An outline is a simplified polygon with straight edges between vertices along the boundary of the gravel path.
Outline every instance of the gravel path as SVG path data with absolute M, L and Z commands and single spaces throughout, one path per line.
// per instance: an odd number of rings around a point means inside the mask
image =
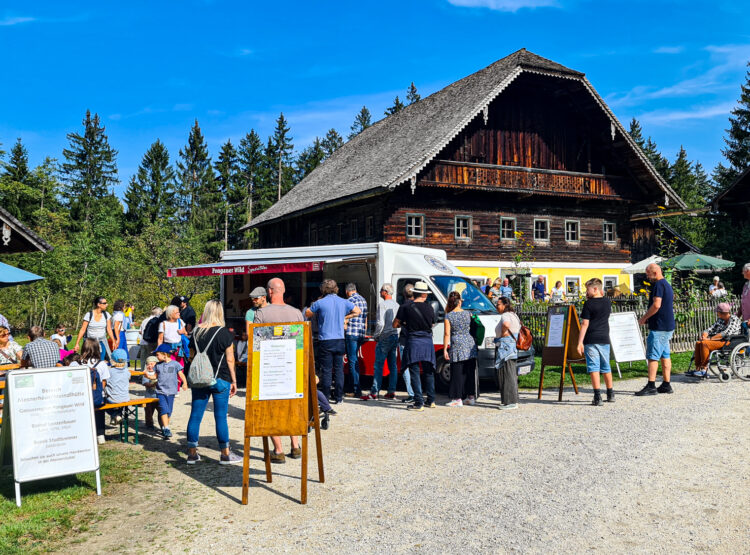
M 94 525 L 87 541 L 75 547 L 82 552 L 122 551 L 215 552 L 260 551 L 283 552 L 454 552 L 468 550 L 487 552 L 577 552 L 601 549 L 617 552 L 747 552 L 750 541 L 750 383 L 691 383 L 678 376 L 674 382 L 675 394 L 639 399 L 631 394 L 644 383 L 640 380 L 617 383 L 617 403 L 592 408 L 590 388 L 577 395 L 566 389 L 563 403 L 556 403 L 556 392 L 548 391 L 540 403 L 533 392 L 523 392 L 519 411 L 498 412 L 499 394 L 482 395 L 478 406 L 450 409 L 444 406 L 410 414 L 400 402 L 346 400 L 323 437 L 327 483 L 317 484 L 316 458 L 311 455 L 307 506 L 298 505 L 300 464 L 287 458 L 286 465 L 274 465 L 273 484 L 265 484 L 258 438 L 255 443 L 249 506 L 240 506 L 241 467 L 219 467 L 211 414 L 202 427 L 203 461 L 191 468 L 184 464 L 184 428 L 189 412 L 189 394 L 178 397 L 172 440 L 146 439 L 143 447 L 154 452 L 154 482 L 130 486 L 127 503 L 119 494 L 100 500 L 107 518 Z M 232 399 L 230 432 L 240 450 L 244 396 Z

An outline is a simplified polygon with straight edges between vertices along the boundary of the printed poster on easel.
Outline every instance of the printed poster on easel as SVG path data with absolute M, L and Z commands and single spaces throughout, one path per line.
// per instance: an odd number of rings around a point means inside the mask
M 636 313 L 631 311 L 631 312 L 612 313 L 609 318 L 610 338 L 610 342 L 618 373 L 621 377 L 619 363 L 624 362 L 630 362 L 646 360 L 646 353 L 643 338 Z
M 311 331 L 309 322 L 291 322 L 268 324 L 251 324 L 248 346 L 247 382 L 249 389 L 246 399 L 243 472 L 242 504 L 247 505 L 249 500 L 249 484 L 250 440 L 254 437 L 262 437 L 266 477 L 266 481 L 271 484 L 272 478 L 268 436 L 301 436 L 301 504 L 307 504 L 307 492 L 308 433 L 312 428 L 315 434 L 318 465 L 319 482 L 324 483 L 323 457 L 320 430 L 320 421 L 315 378 Z
M 580 334 L 580 323 L 574 305 L 560 305 L 549 307 L 546 318 L 546 328 L 545 341 L 542 353 L 542 365 L 538 393 L 538 398 L 541 399 L 543 388 L 545 371 L 546 367 L 561 367 L 561 374 L 558 401 L 562 401 L 563 390 L 566 372 L 568 372 L 576 394 L 579 393 L 570 361 L 582 360 L 577 351 L 577 346 Z
M 5 460 L 8 456 L 12 459 L 17 505 L 21 507 L 21 484 L 26 482 L 86 472 L 96 472 L 97 493 L 101 496 L 98 449 L 91 391 L 91 381 L 89 369 L 85 367 L 55 367 L 57 368 L 14 370 L 7 376 L 0 452 Z

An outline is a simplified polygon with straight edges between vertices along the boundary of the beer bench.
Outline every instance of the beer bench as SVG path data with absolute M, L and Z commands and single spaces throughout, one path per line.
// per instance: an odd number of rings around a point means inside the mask
M 6 383 L 5 381 L 0 381 L 0 401 L 4 400 L 4 391 Z M 2 412 L 0 409 L 0 426 L 2 423 Z
M 123 417 L 119 425 L 119 433 L 120 441 L 127 443 L 129 440 L 129 417 L 134 416 L 134 444 L 137 445 L 139 440 L 139 431 L 138 408 L 146 406 L 150 404 L 157 403 L 159 399 L 153 398 L 142 398 L 120 403 L 106 404 L 96 409 L 100 411 L 111 409 L 123 408 Z

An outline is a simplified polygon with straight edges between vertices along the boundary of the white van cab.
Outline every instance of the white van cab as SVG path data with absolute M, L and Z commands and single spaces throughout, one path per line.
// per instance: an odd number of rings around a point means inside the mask
M 284 280 L 288 297 L 287 303 L 302 308 L 308 306 L 320 296 L 319 285 L 323 279 L 331 278 L 337 282 L 342 296 L 347 282 L 355 283 L 360 293 L 368 302 L 368 334 L 374 330 L 376 309 L 380 288 L 385 283 L 392 283 L 396 292 L 395 300 L 400 304 L 404 302 L 404 286 L 417 281 L 426 281 L 431 292 L 428 298 L 436 313 L 436 324 L 433 329 L 433 338 L 436 351 L 438 380 L 446 386 L 450 378 L 450 367 L 442 355 L 444 324 L 444 311 L 449 293 L 458 290 L 463 298 L 462 308 L 477 314 L 486 330 L 486 338 L 479 347 L 478 366 L 480 378 L 496 378 L 494 363 L 494 331 L 500 317 L 490 300 L 459 270 L 446 260 L 446 251 L 385 242 L 271 249 L 222 251 L 220 263 L 171 269 L 168 276 L 221 276 L 221 299 L 224 305 L 228 325 L 236 330 L 244 329 L 244 314 L 250 306 L 249 294 L 256 286 L 264 286 L 270 277 L 280 277 Z M 361 375 L 373 375 L 374 341 L 367 341 L 359 353 L 363 364 L 359 366 Z

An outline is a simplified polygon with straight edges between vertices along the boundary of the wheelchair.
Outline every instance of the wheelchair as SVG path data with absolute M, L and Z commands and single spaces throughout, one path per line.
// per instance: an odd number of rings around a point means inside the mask
M 721 383 L 729 382 L 733 374 L 740 379 L 745 380 L 750 380 L 750 342 L 748 342 L 748 336 L 743 334 L 730 337 L 728 342 L 725 346 L 710 353 L 707 367 L 709 372 L 718 378 Z M 735 363 L 738 367 L 735 371 Z

